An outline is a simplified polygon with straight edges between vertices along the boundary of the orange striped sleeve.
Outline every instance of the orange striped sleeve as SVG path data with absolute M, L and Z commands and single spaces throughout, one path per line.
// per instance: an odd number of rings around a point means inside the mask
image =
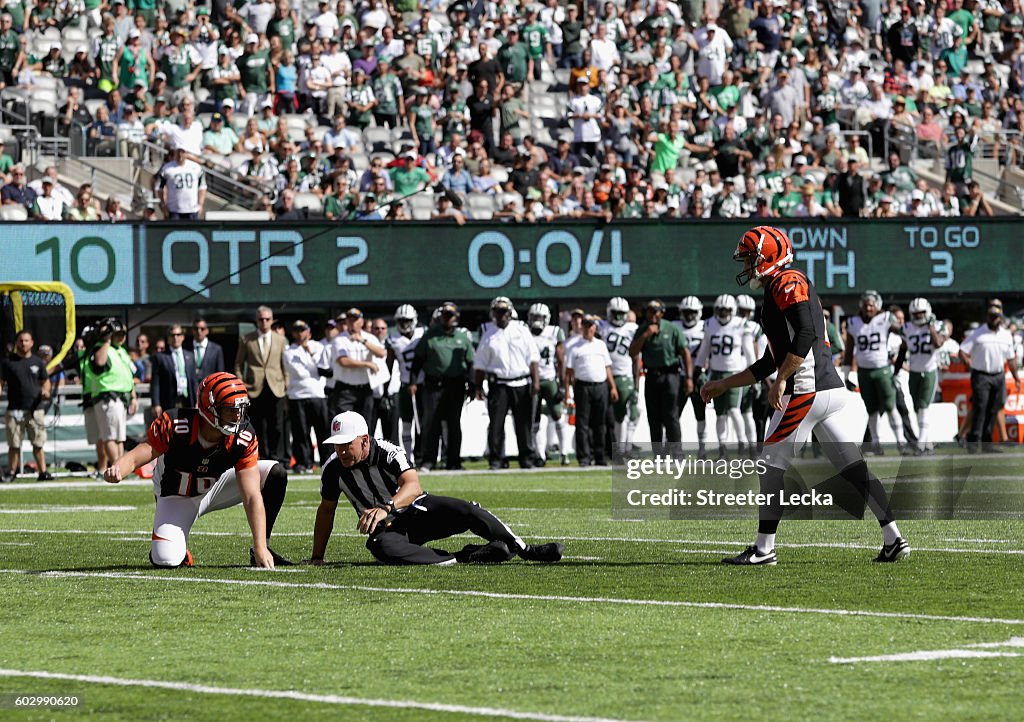
M 784 311 L 796 304 L 809 301 L 809 285 L 803 274 L 796 271 L 785 271 L 772 286 L 771 294 L 776 305 L 780 311 Z

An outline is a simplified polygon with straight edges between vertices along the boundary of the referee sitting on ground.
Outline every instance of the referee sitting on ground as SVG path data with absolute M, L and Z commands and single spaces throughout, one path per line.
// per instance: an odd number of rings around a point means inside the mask
M 1019 376 L 1012 335 L 1003 325 L 1003 308 L 1001 300 L 994 299 L 989 302 L 986 324 L 978 327 L 964 340 L 960 347 L 961 360 L 971 368 L 972 405 L 973 409 L 972 423 L 967 439 L 969 453 L 978 453 L 980 443 L 986 452 L 997 452 L 1001 451 L 992 442 L 992 433 L 997 414 L 1006 401 L 1006 387 L 1004 365 L 1008 365 L 1016 383 L 1017 394 L 1021 393 L 1021 380 Z
M 321 477 L 321 501 L 316 516 L 311 564 L 321 566 L 333 527 L 338 500 L 343 493 L 359 515 L 358 531 L 369 536 L 366 546 L 378 561 L 387 564 L 414 564 L 497 563 L 507 561 L 517 555 L 528 561 L 557 562 L 562 558 L 563 544 L 527 545 L 496 517 L 476 504 L 455 498 L 429 495 L 422 490 L 417 473 L 400 446 L 370 437 L 365 419 L 356 412 L 349 411 L 336 416 L 331 423 L 331 436 L 325 441 L 334 445 L 335 452 L 324 466 Z M 446 538 L 469 531 L 487 540 L 485 545 L 469 544 L 455 554 L 423 546 L 428 542 Z
M 611 359 L 606 343 L 596 338 L 598 318 L 587 313 L 583 320 L 583 340 L 574 346 L 566 362 L 566 405 L 570 400 L 569 387 L 573 389 L 576 407 L 576 427 L 575 438 L 577 458 L 580 466 L 605 465 L 605 447 L 609 402 L 617 403 L 619 396 L 611 370 Z

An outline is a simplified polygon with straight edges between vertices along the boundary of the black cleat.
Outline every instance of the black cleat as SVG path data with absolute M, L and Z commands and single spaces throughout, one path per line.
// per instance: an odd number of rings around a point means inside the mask
M 55 477 L 49 471 L 45 471 L 39 473 L 37 477 L 37 481 L 52 481 Z
M 523 560 L 551 563 L 561 561 L 564 549 L 564 544 L 553 542 L 539 545 L 529 545 L 518 553 Z
M 909 543 L 900 536 L 892 544 L 883 546 L 879 554 L 874 561 L 879 562 L 897 562 L 909 558 L 911 551 Z
M 280 555 L 268 547 L 268 549 L 274 561 L 275 566 L 279 566 L 283 567 L 290 566 L 294 566 L 294 563 L 286 558 Z M 250 566 L 255 567 L 257 566 L 255 556 L 254 549 L 250 548 Z
M 764 553 L 759 552 L 755 545 L 750 545 L 745 550 L 735 557 L 729 557 L 722 559 L 722 564 L 737 565 L 758 565 L 771 566 L 777 564 L 777 556 L 775 550 Z
M 455 556 L 459 563 L 494 564 L 508 561 L 515 556 L 504 542 L 496 540 L 482 546 L 474 545 L 466 545 L 460 553 Z

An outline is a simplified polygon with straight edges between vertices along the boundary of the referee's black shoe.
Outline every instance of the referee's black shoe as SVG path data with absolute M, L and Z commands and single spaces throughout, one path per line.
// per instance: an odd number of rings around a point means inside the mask
M 519 552 L 519 555 L 523 560 L 553 563 L 561 560 L 563 555 L 564 545 L 560 543 L 553 542 L 539 545 L 527 545 L 526 548 Z
M 458 563 L 501 563 L 511 560 L 515 555 L 504 542 L 496 540 L 484 545 L 466 545 L 460 552 L 455 555 Z
M 279 566 L 283 567 L 288 566 L 293 566 L 295 563 L 280 555 L 268 547 L 268 549 L 274 561 L 275 566 Z M 257 566 L 255 556 L 254 549 L 250 547 L 250 566 L 255 567 Z

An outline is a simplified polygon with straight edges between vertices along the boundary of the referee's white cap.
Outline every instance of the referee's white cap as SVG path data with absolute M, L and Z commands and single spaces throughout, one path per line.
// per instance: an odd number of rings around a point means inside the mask
M 368 435 L 368 427 L 364 418 L 358 413 L 354 411 L 346 411 L 335 416 L 331 424 L 331 436 L 325 440 L 325 443 L 346 444 L 361 436 Z

